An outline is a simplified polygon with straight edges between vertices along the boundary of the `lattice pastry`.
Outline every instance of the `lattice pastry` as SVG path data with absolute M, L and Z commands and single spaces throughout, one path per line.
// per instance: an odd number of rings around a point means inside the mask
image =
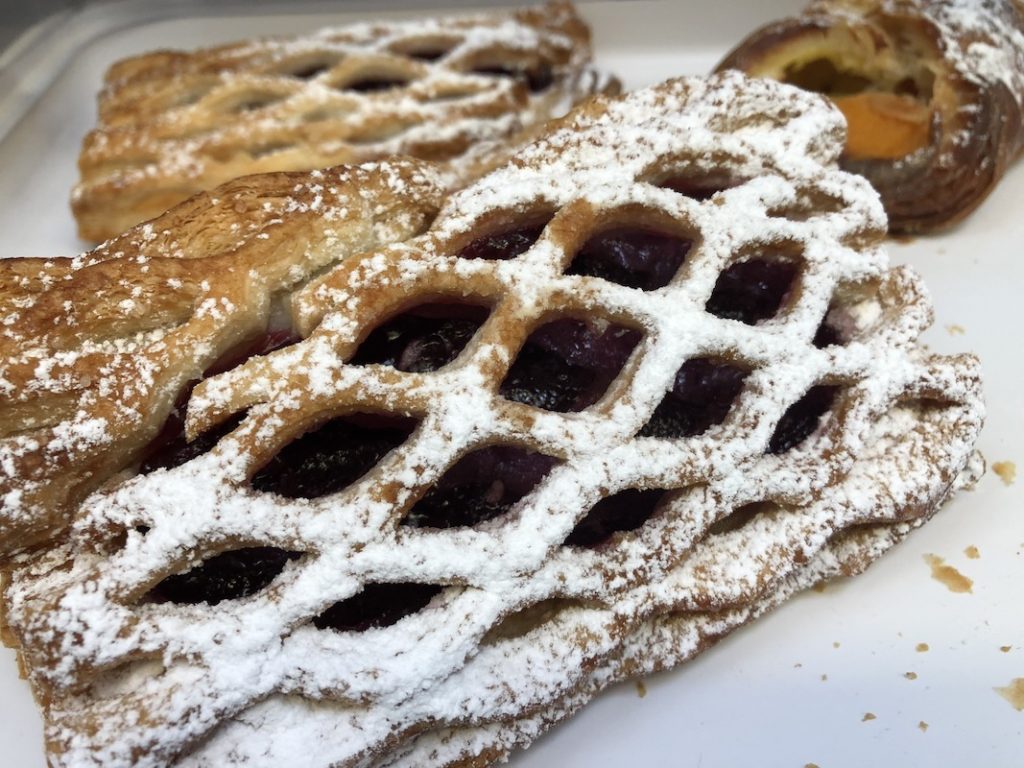
M 1018 0 L 815 0 L 798 16 L 764 26 L 745 39 L 718 65 L 788 82 L 830 96 L 846 115 L 850 128 L 842 167 L 868 177 L 881 195 L 894 232 L 923 232 L 948 226 L 964 218 L 985 199 L 1024 147 L 1024 5 Z
M 433 166 L 414 161 L 397 160 L 375 165 L 302 173 L 269 174 L 238 180 L 198 197 L 76 259 L 0 259 L 0 392 L 0 559 L 20 548 L 44 541 L 63 529 L 81 498 L 120 471 L 145 459 L 170 415 L 180 423 L 188 390 L 205 372 L 294 339 L 282 312 L 290 294 L 313 275 L 352 254 L 422 233 L 439 209 L 444 190 Z
M 819 578 L 861 570 L 973 476 L 972 447 L 983 419 L 976 359 L 928 355 L 916 342 L 932 316 L 923 288 L 911 270 L 886 266 L 883 210 L 867 182 L 834 167 L 843 143 L 843 117 L 823 99 L 777 83 L 729 73 L 706 80 L 683 79 L 580 108 L 508 164 L 448 199 L 427 234 L 344 262 L 295 294 L 292 318 L 304 340 L 206 379 L 191 394 L 185 427 L 201 451 L 175 444 L 155 453 L 142 473 L 95 493 L 80 507 L 69 542 L 18 561 L 6 592 L 8 629 L 45 711 L 49 758 L 54 766 L 483 765 L 531 739 L 618 677 L 676 664 Z
M 82 238 L 99 241 L 158 214 L 191 195 L 242 175 L 271 171 L 304 170 L 378 159 L 398 153 L 447 163 L 448 182 L 457 185 L 500 163 L 543 122 L 562 115 L 590 93 L 617 90 L 617 81 L 597 74 L 590 66 L 590 30 L 567 1 L 511 13 L 389 23 L 378 22 L 331 28 L 304 37 L 257 40 L 192 52 L 164 51 L 127 59 L 110 67 L 99 101 L 99 125 L 85 138 L 79 161 L 81 179 L 72 194 L 72 206 Z

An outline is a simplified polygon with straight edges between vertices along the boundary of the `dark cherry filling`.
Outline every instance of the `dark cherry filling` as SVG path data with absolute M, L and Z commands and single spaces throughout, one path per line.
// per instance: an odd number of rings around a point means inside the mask
M 213 605 L 225 600 L 232 600 L 250 595 L 264 588 L 279 575 L 288 561 L 300 557 L 301 553 L 288 551 L 274 547 L 252 547 L 222 553 L 211 558 L 185 573 L 170 576 L 164 579 L 151 590 L 148 597 L 151 602 L 170 602 L 178 604 L 195 604 L 204 602 Z
M 678 271 L 692 245 L 691 240 L 641 229 L 621 228 L 607 231 L 590 238 L 578 252 L 567 270 L 567 274 L 594 276 L 629 287 L 648 291 L 660 288 L 668 284 Z
M 510 446 L 491 446 L 466 455 L 450 468 L 430 490 L 413 507 L 403 520 L 402 526 L 444 528 L 474 525 L 499 516 L 534 489 L 556 464 L 556 458 Z
M 356 414 L 335 419 L 302 436 L 286 446 L 251 479 L 252 487 L 258 491 L 275 493 L 288 498 L 313 499 L 337 492 L 363 476 L 378 463 L 383 456 L 404 442 L 415 427 L 415 420 L 364 414 Z
M 792 285 L 798 270 L 797 265 L 792 262 L 760 259 L 752 259 L 734 264 L 721 273 L 706 306 L 707 312 L 725 319 L 738 320 L 749 325 L 772 317 L 777 313 Z
M 463 248 L 458 255 L 463 258 L 471 259 L 502 260 L 512 259 L 526 252 L 539 238 L 546 224 L 535 224 L 484 236 L 473 241 Z
M 549 64 L 541 64 L 536 67 L 521 69 L 499 66 L 484 66 L 475 68 L 470 71 L 476 74 L 488 75 L 518 79 L 524 81 L 531 93 L 538 93 L 549 88 L 554 83 L 554 72 Z
M 312 620 L 317 629 L 333 629 L 341 631 L 364 631 L 372 627 L 385 627 L 393 625 L 403 618 L 424 608 L 443 588 L 438 585 L 411 583 L 381 583 L 366 585 L 362 591 L 347 599 L 337 602 Z
M 697 358 L 687 361 L 677 372 L 674 386 L 658 406 L 648 423 L 640 430 L 639 435 L 644 437 L 679 438 L 698 435 L 724 420 L 741 389 L 748 372 L 741 368 L 725 363 L 719 363 L 707 358 Z
M 600 500 L 576 526 L 565 540 L 564 545 L 591 548 L 601 545 L 610 539 L 616 532 L 634 530 L 642 526 L 653 514 L 665 491 L 660 489 L 643 490 L 628 489 Z
M 555 412 L 576 412 L 590 406 L 602 397 L 642 337 L 638 331 L 613 324 L 602 331 L 585 322 L 572 319 L 561 319 L 546 324 L 533 332 L 528 338 L 500 387 L 500 394 L 507 399 Z
M 784 412 L 769 442 L 767 453 L 776 454 L 785 452 L 797 446 L 813 433 L 818 426 L 821 418 L 833 406 L 839 387 L 827 385 L 817 385 L 808 390 L 806 394 Z
M 147 474 L 157 469 L 177 467 L 211 450 L 219 440 L 238 426 L 245 414 L 237 414 L 223 423 L 205 432 L 190 443 L 185 436 L 184 427 L 187 404 L 193 390 L 201 379 L 190 382 L 174 404 L 160 432 L 147 447 L 140 469 L 140 474 Z M 202 380 L 236 367 L 252 357 L 266 354 L 298 342 L 302 339 L 289 329 L 264 334 L 229 351 L 216 361 L 203 373 Z
M 389 365 L 401 371 L 414 372 L 427 372 L 436 370 L 454 361 L 469 342 L 488 316 L 488 309 L 478 305 L 432 304 L 421 306 L 388 320 L 370 333 L 349 362 L 355 365 L 378 364 Z
M 369 77 L 346 83 L 341 90 L 353 91 L 361 93 L 371 93 L 387 91 L 407 85 L 408 81 L 404 79 L 380 77 L 378 78 Z
M 676 177 L 662 182 L 656 186 L 674 191 L 682 195 L 698 201 L 708 200 L 716 194 L 737 185 L 736 181 L 723 177 L 719 178 L 711 177 L 700 178 L 688 177 Z
M 818 328 L 813 339 L 813 345 L 818 348 L 822 348 L 830 346 L 839 345 L 844 343 L 844 339 L 840 330 L 831 325 L 826 318 Z

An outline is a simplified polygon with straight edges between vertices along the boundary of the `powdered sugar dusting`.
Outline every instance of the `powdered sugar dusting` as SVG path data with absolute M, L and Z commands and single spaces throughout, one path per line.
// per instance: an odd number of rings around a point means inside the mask
M 305 341 L 202 382 L 189 403 L 189 429 L 199 433 L 243 411 L 246 418 L 208 453 L 173 469 L 136 477 L 89 497 L 76 519 L 73 542 L 27 564 L 10 593 L 12 627 L 34 657 L 33 683 L 54 698 L 48 725 L 55 765 L 161 765 L 180 753 L 183 766 L 279 763 L 295 744 L 324 764 L 371 765 L 398 757 L 416 765 L 443 764 L 448 756 L 524 742 L 619 675 L 678 662 L 820 576 L 858 570 L 939 506 L 970 457 L 982 416 L 976 360 L 926 356 L 915 340 L 930 318 L 920 281 L 908 270 L 889 270 L 880 245 L 886 222 L 868 183 L 834 168 L 843 137 L 840 114 L 819 97 L 732 73 L 705 80 L 680 79 L 615 100 L 593 101 L 503 168 L 453 196 L 425 236 L 348 261 L 306 288 L 293 304 Z M 497 387 L 530 328 L 555 315 L 625 323 L 645 336 L 604 399 L 578 414 L 545 411 L 499 397 Z M 411 415 L 419 425 L 406 441 L 343 491 L 317 499 L 290 499 L 254 490 L 247 480 L 299 433 L 336 415 L 364 411 Z M 462 454 L 485 445 L 527 446 L 559 461 L 533 492 L 501 518 L 475 528 L 411 529 L 397 525 L 409 508 Z M 486 299 L 492 314 L 456 362 L 432 373 L 402 373 L 385 366 L 346 364 L 369 328 L 396 307 L 437 295 Z M 661 290 L 643 291 L 564 271 L 581 238 L 641 215 L 693 233 L 694 245 L 676 278 Z M 638 436 L 685 361 L 700 356 L 725 357 L 751 370 L 726 420 L 695 437 L 671 440 Z M 219 552 L 257 544 L 301 552 L 263 591 L 215 606 L 139 602 L 150 586 Z M 719 276 L 731 263 L 756 257 L 796 259 L 799 282 L 776 317 L 752 326 L 704 310 Z M 383 581 L 447 585 L 426 608 L 392 625 L 359 632 L 320 631 L 309 620 L 368 585 Z M 659 515 L 596 549 L 561 546 L 577 523 L 599 499 L 629 488 L 667 490 Z M 841 388 L 836 403 L 805 442 L 779 455 L 764 452 L 786 409 L 822 381 Z M 540 215 L 552 218 L 530 250 L 507 262 L 458 258 L 468 241 Z M 818 348 L 811 341 L 840 287 L 877 293 L 878 314 L 852 310 L 845 343 Z M 103 700 L 82 691 L 98 674 L 140 657 L 160 659 L 165 670 Z M 657 185 L 672 178 L 723 178 L 729 187 L 702 202 Z M 734 530 L 716 533 L 709 528 L 750 502 L 766 502 L 770 510 Z M 524 632 L 512 631 L 504 620 L 556 600 L 552 613 Z M 423 727 L 443 729 L 416 743 L 410 738 Z
M 569 3 L 553 3 L 545 8 L 506 14 L 354 25 L 295 38 L 268 39 L 188 53 L 162 52 L 114 64 L 100 101 L 100 126 L 86 137 L 80 162 L 84 175 L 71 196 L 83 231 L 108 233 L 145 217 L 156 194 L 161 202 L 178 190 L 199 191 L 247 173 L 315 168 L 404 154 L 448 161 L 449 181 L 463 181 L 515 134 L 562 114 L 596 89 L 613 87 L 590 71 L 589 32 Z
M 178 395 L 221 355 L 272 324 L 275 304 L 319 271 L 353 253 L 420 232 L 439 205 L 441 186 L 434 168 L 407 160 L 353 168 L 264 177 L 220 189 L 218 199 L 196 200 L 72 260 L 4 260 L 0 269 L 15 285 L 2 299 L 11 320 L 0 329 L 0 385 L 10 397 L 3 407 L 4 430 L 0 435 L 0 524 L 4 555 L 57 534 L 67 524 L 73 505 L 87 492 L 139 458 L 139 451 L 157 434 Z

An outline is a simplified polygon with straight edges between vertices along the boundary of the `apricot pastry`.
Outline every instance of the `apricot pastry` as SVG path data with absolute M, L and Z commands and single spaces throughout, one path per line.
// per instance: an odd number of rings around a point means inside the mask
M 957 223 L 980 205 L 1024 147 L 1024 6 L 1013 0 L 815 0 L 798 16 L 769 24 L 752 33 L 722 60 L 717 69 L 737 68 L 751 75 L 772 78 L 829 96 L 847 117 L 848 129 L 842 167 L 867 177 L 881 194 L 893 233 L 917 233 L 942 229 Z

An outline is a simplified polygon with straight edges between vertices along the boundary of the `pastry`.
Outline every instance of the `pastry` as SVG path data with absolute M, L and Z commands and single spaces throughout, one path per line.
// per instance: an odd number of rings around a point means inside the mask
M 0 560 L 23 547 L 47 541 L 66 527 L 72 510 L 88 492 L 139 461 L 203 371 L 293 340 L 284 312 L 289 295 L 317 272 L 354 253 L 421 233 L 436 214 L 444 191 L 433 166 L 410 160 L 395 160 L 383 164 L 303 173 L 276 173 L 237 180 L 195 198 L 76 259 L 0 259 L 0 389 L 5 393 L 0 408 Z
M 390 23 L 377 22 L 327 29 L 302 37 L 257 40 L 192 52 L 162 51 L 120 61 L 110 68 L 99 100 L 99 125 L 85 138 L 79 160 L 80 180 L 72 193 L 72 207 L 82 237 L 97 242 L 158 214 L 195 193 L 243 175 L 271 171 L 306 170 L 403 154 L 446 163 L 449 183 L 454 185 L 497 164 L 539 124 L 561 115 L 592 92 L 617 90 L 617 81 L 598 75 L 590 66 L 589 30 L 569 2 L 557 2 L 512 13 Z
M 815 0 L 799 16 L 772 23 L 752 33 L 721 61 L 718 69 L 737 68 L 752 75 L 770 77 L 830 96 L 848 118 L 847 145 L 841 163 L 845 169 L 865 175 L 881 194 L 893 233 L 916 233 L 937 230 L 955 224 L 980 205 L 1024 147 L 1024 6 L 1017 0 Z
M 677 664 L 819 578 L 859 571 L 932 513 L 977 471 L 971 456 L 983 415 L 976 358 L 929 355 L 916 342 L 931 317 L 925 292 L 914 272 L 885 263 L 885 213 L 867 181 L 838 170 L 843 117 L 822 98 L 776 83 L 727 73 L 708 79 L 680 79 L 618 98 L 598 98 L 578 109 L 506 165 L 450 197 L 425 234 L 343 261 L 295 293 L 290 317 L 301 341 L 205 378 L 190 393 L 184 434 L 156 446 L 136 475 L 120 477 L 82 502 L 66 540 L 13 563 L 5 592 L 7 640 L 16 646 L 45 716 L 49 760 L 53 766 L 487 765 L 579 707 L 612 679 Z

